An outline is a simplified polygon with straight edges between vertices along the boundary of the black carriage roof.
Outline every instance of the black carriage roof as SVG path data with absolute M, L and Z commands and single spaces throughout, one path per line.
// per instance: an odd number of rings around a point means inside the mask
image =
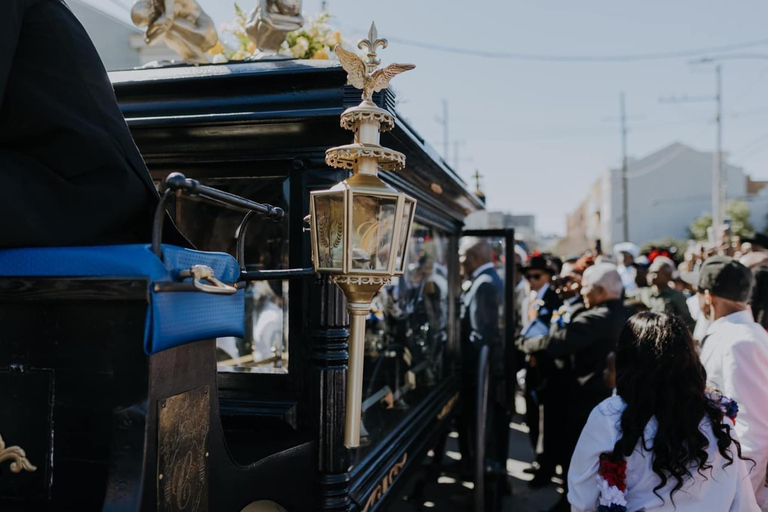
M 301 167 L 322 168 L 324 153 L 327 148 L 352 142 L 352 133 L 339 127 L 339 116 L 343 110 L 360 102 L 360 91 L 346 84 L 346 74 L 337 62 L 317 60 L 281 60 L 197 66 L 185 65 L 111 72 L 110 76 L 122 109 L 149 167 L 155 171 L 182 161 L 208 162 L 211 167 L 228 162 L 292 159 Z M 387 89 L 373 96 L 375 102 L 392 113 L 396 120 L 394 129 L 382 135 L 382 144 L 405 154 L 407 159 L 406 170 L 395 173 L 381 173 L 384 180 L 416 196 L 423 206 L 460 222 L 466 214 L 483 208 L 482 203 L 457 174 L 438 154 L 395 110 L 395 93 Z

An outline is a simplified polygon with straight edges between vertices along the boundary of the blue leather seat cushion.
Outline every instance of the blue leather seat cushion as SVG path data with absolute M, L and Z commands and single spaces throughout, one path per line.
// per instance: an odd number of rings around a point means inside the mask
M 163 246 L 163 261 L 157 258 L 149 245 L 117 245 L 109 246 L 21 248 L 0 250 L 0 277 L 104 277 L 148 279 L 150 302 L 146 319 L 145 340 L 145 351 L 150 354 L 186 343 L 223 336 L 244 337 L 244 289 L 232 295 L 218 295 L 201 292 L 154 292 L 153 284 L 159 282 L 180 282 L 179 271 L 187 269 L 194 265 L 206 265 L 213 268 L 215 277 L 226 283 L 236 282 L 240 274 L 237 262 L 229 254 L 197 251 L 168 245 Z

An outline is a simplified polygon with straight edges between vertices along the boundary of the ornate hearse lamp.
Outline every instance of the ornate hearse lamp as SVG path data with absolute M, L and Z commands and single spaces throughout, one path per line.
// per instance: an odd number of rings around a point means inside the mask
M 389 283 L 393 275 L 403 275 L 407 257 L 407 248 L 416 205 L 415 200 L 385 184 L 378 176 L 378 170 L 402 170 L 405 165 L 405 155 L 380 145 L 380 133 L 394 128 L 394 116 L 372 103 L 372 94 L 386 88 L 393 76 L 416 67 L 408 64 L 394 64 L 376 70 L 380 62 L 376 54 L 377 47 L 386 48 L 387 40 L 377 38 L 376 27 L 372 24 L 367 39 L 361 40 L 357 47 L 368 49 L 365 60 L 337 45 L 335 51 L 348 75 L 349 83 L 363 91 L 361 105 L 347 109 L 341 116 L 341 127 L 354 132 L 354 143 L 326 150 L 326 163 L 332 167 L 351 170 L 353 175 L 329 190 L 311 192 L 309 223 L 311 232 L 313 265 L 317 272 L 331 274 L 331 280 L 342 289 L 347 299 L 350 318 L 349 369 L 347 380 L 345 446 L 352 448 L 360 446 L 360 433 L 364 353 L 365 317 L 369 312 L 372 299 L 382 286 Z

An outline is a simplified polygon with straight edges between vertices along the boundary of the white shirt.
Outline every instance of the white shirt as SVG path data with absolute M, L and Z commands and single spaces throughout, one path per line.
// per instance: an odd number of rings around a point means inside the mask
M 768 487 L 766 487 L 766 475 L 768 463 L 768 333 L 758 324 L 754 322 L 751 311 L 745 310 L 720 318 L 710 325 L 701 352 L 701 360 L 707 372 L 708 385 L 720 390 L 724 395 L 737 401 L 739 408 L 735 429 L 740 439 L 744 455 L 754 460 L 757 465 L 751 472 L 751 478 L 761 510 L 768 511 Z
M 660 483 L 660 478 L 652 471 L 652 454 L 642 449 L 640 442 L 631 456 L 627 458 L 626 482 L 627 486 L 626 498 L 628 512 L 758 512 L 747 468 L 748 463 L 734 456 L 734 464 L 724 467 L 727 461 L 719 454 L 709 418 L 703 418 L 700 429 L 709 439 L 707 462 L 713 469 L 705 471 L 706 479 L 694 470 L 693 475 L 674 496 L 674 506 L 670 498 L 670 493 L 675 484 L 675 480 L 668 481 L 666 486 L 657 491 L 663 500 L 656 496 L 652 490 Z M 572 512 L 595 512 L 599 504 L 598 474 L 600 454 L 613 450 L 615 444 L 621 435 L 618 427 L 621 415 L 626 406 L 621 397 L 615 396 L 605 400 L 594 408 L 583 430 L 574 453 L 568 475 L 568 499 L 572 507 Z M 653 417 L 645 427 L 645 439 L 653 439 L 657 428 L 657 421 Z
M 710 323 L 706 317 L 702 312 L 699 303 L 699 297 L 695 294 L 685 300 L 690 314 L 695 323 L 695 327 L 693 333 L 693 337 L 697 342 L 701 343 L 702 339 L 706 336 Z
M 618 265 L 616 269 L 620 276 L 624 287 L 625 293 L 628 296 L 633 296 L 637 292 L 636 275 L 636 270 L 632 267 L 627 267 L 623 265 Z
M 475 280 L 481 273 L 490 268 L 495 268 L 493 263 L 492 262 L 488 262 L 478 267 L 472 272 L 471 276 L 471 280 Z

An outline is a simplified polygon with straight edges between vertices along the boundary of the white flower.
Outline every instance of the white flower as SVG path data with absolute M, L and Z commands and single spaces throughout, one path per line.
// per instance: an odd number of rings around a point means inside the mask
M 291 49 L 292 56 L 296 58 L 300 58 L 304 56 L 309 48 L 309 41 L 303 36 L 298 38 L 295 45 Z
M 606 480 L 598 476 L 598 485 L 600 493 L 600 505 L 609 506 L 613 504 L 624 506 L 627 504 L 624 493 L 615 486 L 610 486 Z

